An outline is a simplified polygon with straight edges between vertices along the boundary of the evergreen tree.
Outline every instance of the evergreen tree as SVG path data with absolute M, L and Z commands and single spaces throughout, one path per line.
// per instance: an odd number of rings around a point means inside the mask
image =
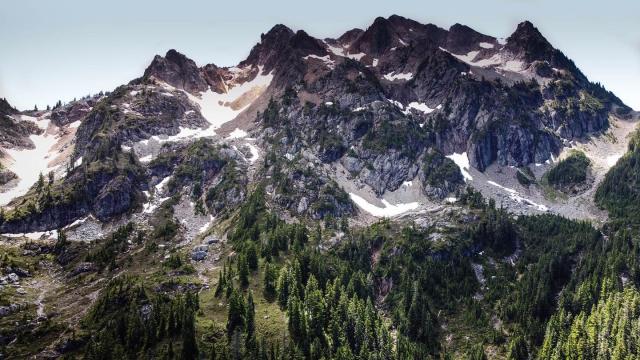
M 183 344 L 182 349 L 182 359 L 187 360 L 191 360 L 196 359 L 199 357 L 197 344 L 195 336 L 195 322 L 194 315 L 188 308 L 185 312 L 184 316 L 182 332 L 182 340 Z
M 253 349 L 255 345 L 255 308 L 252 291 L 249 291 L 247 299 L 245 322 L 246 344 L 246 349 Z
M 276 290 L 277 275 L 275 265 L 272 265 L 267 261 L 264 266 L 263 294 L 266 299 L 270 300 L 274 298 L 276 294 Z
M 43 189 L 45 184 L 44 177 L 42 173 L 43 172 L 40 172 L 37 183 L 37 187 L 36 188 L 38 193 L 41 193 Z
M 258 269 L 258 254 L 257 249 L 255 243 L 252 242 L 248 240 L 245 246 L 245 251 L 248 267 L 251 271 L 254 271 Z
M 245 323 L 245 317 L 247 312 L 243 298 L 238 292 L 235 288 L 231 291 L 231 295 L 229 299 L 229 307 L 227 325 L 226 327 L 228 336 L 231 337 L 237 329 L 240 332 L 244 331 Z
M 240 284 L 243 287 L 247 287 L 249 284 L 249 269 L 246 257 L 242 254 L 240 254 L 238 258 L 237 267 L 237 268 Z

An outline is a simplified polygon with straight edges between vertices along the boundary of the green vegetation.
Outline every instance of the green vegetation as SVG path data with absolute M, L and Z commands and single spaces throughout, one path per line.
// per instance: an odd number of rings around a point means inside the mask
M 636 224 L 640 219 L 640 132 L 636 132 L 630 142 L 628 152 L 611 168 L 598 188 L 595 195 L 595 199 L 598 204 L 609 211 L 609 213 L 617 218 L 623 218 Z
M 548 173 L 547 178 L 548 182 L 555 187 L 565 189 L 569 187 L 584 183 L 587 179 L 587 173 L 591 162 L 582 151 L 572 151 L 566 158 L 562 160 L 553 168 Z
M 443 154 L 436 150 L 430 150 L 424 157 L 423 164 L 423 170 L 426 176 L 426 183 L 434 187 L 445 187 L 449 191 L 453 190 L 454 187 L 463 183 L 463 178 L 459 168 L 453 161 L 443 156 Z
M 161 295 L 148 290 L 138 279 L 120 276 L 109 283 L 83 320 L 81 329 L 86 333 L 81 335 L 86 343 L 85 357 L 91 359 L 116 359 L 145 357 L 160 358 L 172 358 L 176 356 L 182 359 L 198 359 L 198 352 L 195 330 L 195 313 L 198 308 L 198 295 L 188 292 L 184 295 L 175 296 Z
M 539 359 L 565 359 L 569 358 L 584 359 L 631 359 L 640 357 L 640 349 L 635 345 L 640 344 L 640 325 L 639 321 L 640 313 L 640 293 L 635 287 L 627 287 L 621 292 L 610 292 L 610 286 L 605 286 L 597 304 L 591 308 L 582 310 L 576 315 L 567 312 L 562 309 L 549 320 L 544 343 L 541 349 Z
M 516 178 L 519 183 L 523 186 L 527 187 L 531 185 L 536 183 L 535 175 L 533 173 L 530 168 L 526 167 L 522 168 L 519 168 L 516 173 Z

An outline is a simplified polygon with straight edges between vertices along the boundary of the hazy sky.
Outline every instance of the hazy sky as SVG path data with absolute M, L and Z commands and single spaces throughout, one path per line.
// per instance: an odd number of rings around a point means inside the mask
M 65 101 L 102 90 L 110 90 L 139 76 L 155 54 L 162 54 L 174 47 L 200 64 L 233 65 L 245 58 L 262 33 L 268 31 L 275 23 L 283 23 L 295 30 L 303 29 L 315 37 L 335 37 L 354 27 L 366 28 L 376 16 L 388 16 L 395 13 L 425 23 L 429 22 L 445 28 L 457 22 L 467 25 L 481 32 L 498 37 L 507 37 L 521 20 L 527 19 L 533 22 L 553 45 L 572 58 L 591 80 L 601 82 L 630 106 L 640 110 L 640 0 L 510 0 L 366 1 L 328 0 L 234 1 L 158 0 L 152 1 L 114 0 L 94 2 L 87 0 L 0 0 L 0 94 L 20 109 L 53 104 L 59 99 Z

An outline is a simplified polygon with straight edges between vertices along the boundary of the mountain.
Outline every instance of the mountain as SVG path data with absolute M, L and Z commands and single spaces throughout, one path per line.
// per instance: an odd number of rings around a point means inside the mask
M 0 247 L 5 253 L 0 259 L 0 352 L 11 357 L 123 357 L 246 358 L 356 358 L 375 353 L 381 358 L 525 358 L 570 351 L 575 345 L 567 327 L 586 326 L 571 316 L 606 316 L 594 305 L 620 302 L 631 308 L 635 302 L 619 298 L 624 286 L 640 284 L 635 257 L 638 141 L 633 133 L 639 115 L 601 85 L 592 82 L 530 22 L 522 22 L 506 40 L 486 35 L 460 23 L 445 29 L 395 15 L 376 18 L 367 29 L 352 29 L 336 38 L 319 39 L 281 24 L 272 27 L 236 66 L 200 65 L 174 49 L 153 57 L 143 74 L 111 91 L 84 97 L 46 110 L 19 111 L 0 100 Z

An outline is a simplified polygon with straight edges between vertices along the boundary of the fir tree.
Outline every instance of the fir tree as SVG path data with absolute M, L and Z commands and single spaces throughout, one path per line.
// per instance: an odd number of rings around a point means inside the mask
M 247 287 L 249 284 L 249 269 L 246 257 L 242 254 L 238 256 L 237 268 L 240 284 L 243 287 Z
M 246 311 L 245 322 L 246 344 L 246 349 L 253 349 L 255 345 L 255 308 L 252 291 L 249 292 L 247 299 Z
M 231 337 L 236 330 L 243 331 L 245 326 L 245 322 L 246 310 L 243 298 L 234 287 L 231 293 L 229 300 L 229 307 L 227 325 L 226 327 L 228 336 Z

